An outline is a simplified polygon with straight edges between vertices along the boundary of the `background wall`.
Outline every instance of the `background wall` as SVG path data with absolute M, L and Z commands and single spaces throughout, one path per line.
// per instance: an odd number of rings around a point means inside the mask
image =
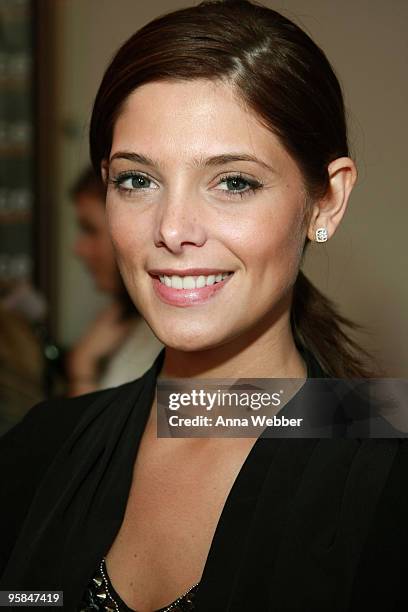
M 408 377 L 407 317 L 408 301 L 406 230 L 408 226 L 408 215 L 404 190 L 407 158 L 408 126 L 405 115 L 408 102 L 406 71 L 408 56 L 408 2 L 404 0 L 309 0 L 264 0 L 264 4 L 283 13 L 303 27 L 324 50 L 335 69 L 343 86 L 348 114 L 352 154 L 359 168 L 359 180 L 340 228 L 326 245 L 313 245 L 305 263 L 305 271 L 317 285 L 338 303 L 342 313 L 366 325 L 371 333 L 358 336 L 394 377 Z M 58 317 L 59 341 L 68 344 L 72 343 L 105 300 L 92 289 L 92 281 L 71 254 L 75 231 L 73 212 L 66 195 L 68 188 L 88 159 L 87 129 L 93 100 L 105 67 L 119 45 L 139 27 L 161 13 L 194 3 L 165 0 L 151 0 L 147 3 L 130 0 L 58 0 L 56 12 L 58 75 L 58 125 L 59 147 L 58 197 L 59 207 L 57 267 L 60 299 Z

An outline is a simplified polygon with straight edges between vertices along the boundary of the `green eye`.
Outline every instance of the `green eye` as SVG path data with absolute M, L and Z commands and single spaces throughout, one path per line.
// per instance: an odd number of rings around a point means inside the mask
M 240 174 L 236 174 L 232 175 L 228 175 L 221 178 L 218 184 L 219 185 L 225 184 L 228 187 L 225 189 L 219 189 L 219 191 L 225 191 L 228 197 L 233 197 L 237 196 L 242 198 L 249 194 L 253 193 L 258 189 L 262 187 L 262 184 L 258 181 L 252 179 L 246 178 Z M 231 186 L 231 189 L 227 188 Z
M 152 185 L 156 184 L 148 177 L 140 173 L 133 173 L 125 172 L 127 173 L 122 173 L 112 179 L 111 181 L 116 189 L 127 192 L 128 193 L 134 191 L 146 190 L 152 189 Z M 158 189 L 157 184 L 153 189 Z

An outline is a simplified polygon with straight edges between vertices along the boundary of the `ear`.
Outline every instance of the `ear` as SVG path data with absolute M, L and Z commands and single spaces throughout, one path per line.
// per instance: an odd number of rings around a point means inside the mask
M 341 157 L 330 163 L 328 167 L 329 181 L 329 186 L 325 196 L 314 204 L 307 233 L 309 240 L 316 241 L 316 229 L 323 227 L 326 228 L 329 238 L 333 236 L 346 210 L 350 195 L 357 178 L 357 169 L 352 159 L 348 157 Z

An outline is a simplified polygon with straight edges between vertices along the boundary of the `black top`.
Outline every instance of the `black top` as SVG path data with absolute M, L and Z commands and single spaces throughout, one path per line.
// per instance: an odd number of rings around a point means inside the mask
M 250 451 L 227 498 L 214 535 L 196 596 L 194 612 L 298 612 L 359 611 L 363 609 L 394 611 L 407 609 L 408 599 L 405 586 L 408 537 L 408 445 L 406 439 L 273 439 L 260 436 Z M 122 523 L 130 488 L 135 458 L 154 396 L 156 378 L 163 363 L 164 350 L 141 379 L 116 388 L 71 399 L 62 399 L 40 404 L 0 440 L 0 462 L 2 466 L 0 540 L 0 590 L 64 590 L 64 611 L 77 611 L 88 584 L 114 540 Z M 325 376 L 315 358 L 307 352 L 308 377 Z M 298 405 L 307 382 L 294 399 Z M 330 409 L 330 397 L 324 398 Z

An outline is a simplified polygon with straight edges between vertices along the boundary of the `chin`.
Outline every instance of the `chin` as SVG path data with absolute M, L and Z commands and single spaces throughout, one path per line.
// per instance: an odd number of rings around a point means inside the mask
M 211 349 L 221 345 L 228 341 L 224 333 L 215 333 L 213 329 L 195 329 L 184 330 L 175 328 L 171 329 L 163 329 L 163 326 L 155 326 L 151 325 L 153 332 L 164 345 L 172 349 L 185 352 L 192 352 L 203 351 Z

